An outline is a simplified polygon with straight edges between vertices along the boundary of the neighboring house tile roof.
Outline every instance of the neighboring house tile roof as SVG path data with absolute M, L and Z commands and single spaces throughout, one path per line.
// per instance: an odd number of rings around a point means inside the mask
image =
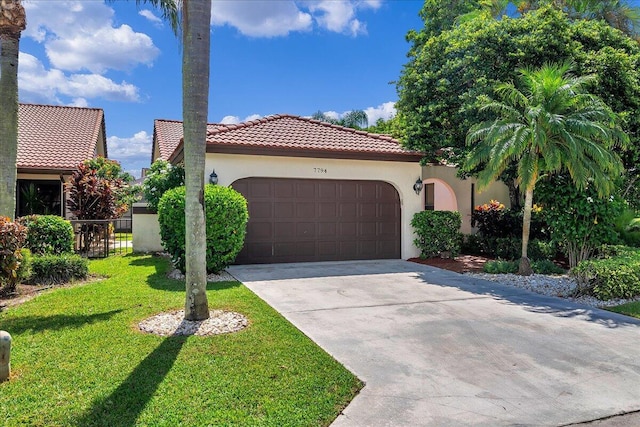
M 87 159 L 95 157 L 96 153 L 103 152 L 107 157 L 104 113 L 102 109 L 30 104 L 20 103 L 18 113 L 18 144 L 17 167 L 19 171 L 40 170 L 62 170 L 67 171 L 74 170 L 78 164 Z
M 154 122 L 154 131 L 152 155 L 151 163 L 157 159 L 168 160 L 176 149 L 182 139 L 183 133 L 182 121 L 161 119 L 156 119 Z M 227 127 L 223 124 L 208 124 L 208 132 L 214 131 L 217 129 Z
M 359 159 L 364 160 L 387 160 L 416 161 L 422 158 L 421 153 L 404 149 L 398 141 L 387 135 L 374 134 L 302 117 L 290 115 L 274 115 L 260 119 L 233 125 L 215 126 L 209 125 L 207 136 L 207 152 L 306 157 Z M 171 156 L 170 160 L 180 160 L 182 156 L 182 143 L 179 143 Z

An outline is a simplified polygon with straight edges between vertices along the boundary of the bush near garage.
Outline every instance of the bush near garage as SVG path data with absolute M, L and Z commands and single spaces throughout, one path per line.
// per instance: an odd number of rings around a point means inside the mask
M 245 198 L 232 188 L 207 184 L 204 191 L 206 231 L 206 268 L 208 273 L 217 273 L 225 268 L 233 262 L 243 246 L 248 218 L 247 203 Z M 184 273 L 185 269 L 185 239 L 186 235 L 185 226 L 185 186 L 167 190 L 158 202 L 158 217 L 163 245 L 172 258 L 175 266 Z
M 27 228 L 27 235 L 25 245 L 34 255 L 53 254 L 73 253 L 74 247 L 74 235 L 73 228 L 70 222 L 59 216 L 53 215 L 30 215 L 19 218 L 17 221 Z
M 414 242 L 421 252 L 420 258 L 428 258 L 437 256 L 448 257 L 455 257 L 460 253 L 461 243 L 461 235 L 459 231 L 462 223 L 460 212 L 440 211 L 422 211 L 415 214 L 412 219 L 411 224 L 417 237 Z
M 599 252 L 602 258 L 582 261 L 575 267 L 571 271 L 578 283 L 578 293 L 592 295 L 602 300 L 608 300 L 618 298 L 630 298 L 640 295 L 640 249 L 621 246 L 603 247 Z

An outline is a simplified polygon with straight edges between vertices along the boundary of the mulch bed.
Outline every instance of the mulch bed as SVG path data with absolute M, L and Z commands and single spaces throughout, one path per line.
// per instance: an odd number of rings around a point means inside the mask
M 454 259 L 442 258 L 438 258 L 440 257 L 423 259 L 419 258 L 410 258 L 409 261 L 427 265 L 460 273 L 473 272 L 482 272 L 484 263 L 492 259 L 487 257 L 472 255 L 460 255 Z

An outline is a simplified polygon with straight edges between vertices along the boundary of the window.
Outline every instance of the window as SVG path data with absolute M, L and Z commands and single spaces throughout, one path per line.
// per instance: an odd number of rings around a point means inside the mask
M 425 210 L 435 210 L 435 201 L 434 192 L 435 184 L 433 183 L 429 183 L 424 185 L 425 193 Z
M 44 214 L 61 215 L 61 185 L 60 181 L 31 180 L 18 180 L 17 187 L 17 217 L 33 214 Z

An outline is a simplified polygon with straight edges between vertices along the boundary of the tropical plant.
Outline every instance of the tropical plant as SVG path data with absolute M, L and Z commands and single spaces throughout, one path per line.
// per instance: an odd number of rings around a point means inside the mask
M 570 74 L 571 63 L 543 65 L 540 69 L 520 69 L 521 90 L 512 83 L 499 84 L 495 90 L 501 101 L 489 100 L 481 109 L 495 113 L 497 119 L 476 124 L 469 131 L 465 142 L 472 147 L 477 143 L 468 157 L 465 167 L 469 170 L 481 167 L 478 177 L 479 188 L 485 187 L 494 180 L 513 162 L 517 163 L 517 180 L 525 196 L 522 237 L 522 255 L 519 268 L 519 274 L 530 275 L 532 271 L 527 251 L 529 239 L 534 189 L 539 178 L 545 174 L 567 171 L 578 189 L 583 189 L 590 185 L 594 187 L 600 196 L 608 196 L 614 189 L 613 181 L 623 172 L 623 166 L 619 157 L 612 149 L 629 141 L 627 135 L 616 127 L 615 116 L 599 98 L 586 92 L 584 87 L 594 76 L 577 77 Z
M 113 179 L 101 178 L 98 174 L 98 170 L 83 162 L 79 164 L 66 185 L 69 192 L 68 206 L 71 212 L 79 219 L 95 220 L 104 219 L 113 219 L 121 217 L 123 213 L 127 211 L 128 205 L 121 199 L 119 199 L 120 190 L 127 185 L 120 179 Z
M 346 127 L 360 130 L 368 127 L 368 117 L 363 110 L 353 110 L 346 113 L 340 118 L 336 119 L 318 110 L 310 117 L 313 119 Z
M 0 142 L 0 198 L 0 216 L 13 218 L 15 214 L 17 171 L 16 165 L 18 142 L 18 62 L 19 44 L 21 33 L 26 27 L 26 14 L 20 0 L 0 0 Z

